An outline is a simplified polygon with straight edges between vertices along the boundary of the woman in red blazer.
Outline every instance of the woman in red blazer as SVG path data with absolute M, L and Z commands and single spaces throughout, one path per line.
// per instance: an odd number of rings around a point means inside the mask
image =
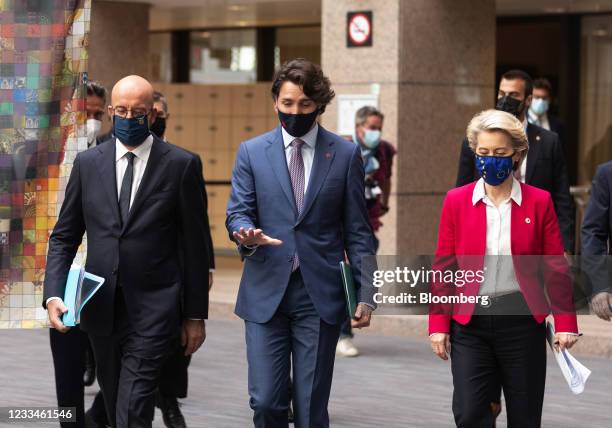
M 554 319 L 557 348 L 571 348 L 578 336 L 569 270 L 563 254 L 563 247 L 554 207 L 549 193 L 518 181 L 514 176 L 527 156 L 528 143 L 523 123 L 510 114 L 495 110 L 487 110 L 476 115 L 468 126 L 467 135 L 481 179 L 476 182 L 449 191 L 444 201 L 440 222 L 434 269 L 481 272 L 460 287 L 450 287 L 446 284 L 433 284 L 431 293 L 437 297 L 467 297 L 455 303 L 444 302 L 431 307 L 429 318 L 429 333 L 433 351 L 445 361 L 450 354 L 454 386 L 453 411 L 457 427 L 492 427 L 494 422 L 491 403 L 503 388 L 506 401 L 509 427 L 540 427 L 544 390 L 546 362 L 546 335 L 544 319 L 552 312 Z

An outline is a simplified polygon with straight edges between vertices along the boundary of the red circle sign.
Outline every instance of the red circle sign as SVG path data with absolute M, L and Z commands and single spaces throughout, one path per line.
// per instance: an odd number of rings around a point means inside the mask
M 350 18 L 349 27 L 349 36 L 352 42 L 358 45 L 366 43 L 369 39 L 371 34 L 371 23 L 367 16 L 363 14 L 358 14 Z

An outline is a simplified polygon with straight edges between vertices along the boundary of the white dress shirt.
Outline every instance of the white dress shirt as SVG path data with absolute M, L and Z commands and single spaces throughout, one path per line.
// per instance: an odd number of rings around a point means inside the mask
M 309 182 L 309 178 L 312 168 L 319 127 L 316 122 L 312 129 L 303 136 L 298 138 L 306 143 L 302 145 L 301 151 L 304 164 L 305 183 L 304 188 L 304 192 L 306 193 Z M 281 129 L 285 151 L 287 166 L 289 166 L 292 152 L 294 148 L 290 145 L 297 137 L 291 136 L 282 126 Z
M 135 156 L 133 163 L 133 177 L 130 204 L 130 208 L 132 205 L 142 180 L 152 147 L 153 142 L 153 138 L 150 134 L 141 145 L 132 150 L 132 152 Z M 116 154 L 115 158 L 116 162 L 116 173 L 117 195 L 117 200 L 119 200 L 122 182 L 128 165 L 128 161 L 125 155 L 128 153 L 128 149 L 121 143 L 119 139 L 115 139 L 116 150 Z
M 472 200 L 473 206 L 482 200 L 486 207 L 486 245 L 484 267 L 484 280 L 479 289 L 479 294 L 494 297 L 516 292 L 520 289 L 515 273 L 512 259 L 511 242 L 511 219 L 512 201 L 520 206 L 522 202 L 522 194 L 520 184 L 517 179 L 513 178 L 512 190 L 509 198 L 503 201 L 497 206 L 489 199 L 485 192 L 484 180 L 481 178 L 477 183 L 473 191 Z
M 550 131 L 550 124 L 547 113 L 545 113 L 541 116 L 538 116 L 529 109 L 528 112 L 528 118 L 529 122 Z

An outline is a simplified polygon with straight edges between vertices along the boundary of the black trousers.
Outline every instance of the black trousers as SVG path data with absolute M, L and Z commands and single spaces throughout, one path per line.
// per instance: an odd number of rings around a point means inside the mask
M 191 356 L 184 356 L 185 349 L 180 343 L 180 338 L 177 338 L 172 352 L 163 365 L 159 382 L 159 391 L 164 397 L 182 398 L 186 398 L 188 390 L 188 368 L 191 360 Z
M 83 377 L 85 369 L 85 354 L 90 346 L 87 334 L 78 327 L 71 328 L 67 333 L 61 333 L 54 329 L 50 329 L 50 345 L 53 359 L 58 407 L 76 407 L 76 423 L 61 422 L 61 427 L 80 428 L 85 427 L 84 418 L 84 387 Z M 104 405 L 97 395 L 91 408 L 94 415 L 104 413 Z
M 108 420 L 112 427 L 123 428 L 151 428 L 153 419 L 155 399 L 155 391 L 158 385 L 161 367 L 171 350 L 172 345 L 176 342 L 176 336 L 140 336 L 134 331 L 130 324 L 121 287 L 116 290 L 115 313 L 113 332 L 111 336 L 103 336 L 89 335 L 97 363 L 97 371 L 98 379 L 104 398 Z
M 531 315 L 475 315 L 467 325 L 463 326 L 453 321 L 451 327 L 451 365 L 454 389 L 452 406 L 457 427 L 480 428 L 490 428 L 494 424 L 490 405 L 492 398 L 498 396 L 501 387 L 505 397 L 509 428 L 540 428 L 544 393 L 546 370 L 546 350 L 545 323 L 538 324 Z

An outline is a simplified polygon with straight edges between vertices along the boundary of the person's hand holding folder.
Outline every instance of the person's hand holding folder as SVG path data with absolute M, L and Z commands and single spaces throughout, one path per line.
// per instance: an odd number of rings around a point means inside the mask
M 68 332 L 71 328 L 65 326 L 62 321 L 62 317 L 68 310 L 64 303 L 61 299 L 52 299 L 47 304 L 48 316 L 51 326 L 57 330 L 62 333 Z
M 370 326 L 371 317 L 373 310 L 371 307 L 364 303 L 357 304 L 357 293 L 350 265 L 344 262 L 340 262 L 341 276 L 347 304 L 348 315 L 351 319 L 351 328 L 361 328 Z

